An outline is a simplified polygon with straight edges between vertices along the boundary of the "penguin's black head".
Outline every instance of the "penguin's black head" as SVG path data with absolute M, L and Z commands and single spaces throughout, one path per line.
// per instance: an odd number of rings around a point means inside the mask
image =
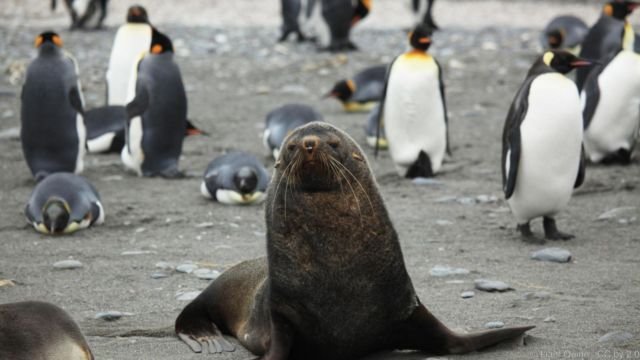
M 35 48 L 41 48 L 43 45 L 48 46 L 62 47 L 63 43 L 61 37 L 56 33 L 51 31 L 47 31 L 40 34 L 36 37 L 34 44 Z M 50 44 L 52 45 L 45 45 Z
M 50 234 L 61 234 L 68 227 L 70 216 L 70 208 L 68 204 L 65 200 L 55 197 L 48 200 L 43 207 L 42 211 L 43 219 L 43 223 L 45 227 Z
M 572 70 L 576 68 L 592 66 L 593 62 L 585 59 L 580 58 L 574 55 L 569 52 L 562 50 L 549 50 L 542 55 L 542 62 L 553 69 L 562 74 L 566 74 Z
M 640 3 L 632 1 L 620 0 L 613 0 L 615 1 L 610 1 L 605 5 L 603 10 L 604 14 L 608 15 L 621 20 L 625 20 L 627 16 L 633 12 L 640 4 Z
M 234 184 L 240 193 L 244 195 L 249 194 L 254 192 L 257 187 L 258 183 L 258 177 L 257 172 L 253 168 L 248 166 L 244 166 L 239 169 L 235 174 L 233 180 Z
M 418 50 L 427 51 L 431 44 L 432 30 L 427 26 L 423 24 L 420 24 L 414 28 L 414 29 L 409 35 L 410 44 L 413 48 Z
M 153 54 L 160 54 L 169 52 L 171 53 L 175 52 L 173 47 L 172 42 L 169 37 L 164 34 L 153 28 L 152 35 L 152 39 L 150 47 L 150 52 Z
M 545 34 L 546 35 L 548 47 L 551 49 L 557 49 L 561 47 L 563 43 L 565 37 L 564 30 L 560 29 L 555 29 L 550 31 Z
M 351 25 L 353 26 L 354 25 L 361 20 L 367 16 L 371 9 L 371 1 L 373 0 L 358 0 L 356 7 L 353 12 Z
M 134 5 L 130 7 L 129 8 L 127 14 L 126 21 L 130 23 L 149 23 L 148 15 L 146 9 L 142 6 L 138 5 Z
M 343 102 L 347 101 L 353 94 L 356 90 L 356 86 L 354 80 L 341 80 L 335 84 L 333 88 L 325 97 L 333 97 L 338 99 Z

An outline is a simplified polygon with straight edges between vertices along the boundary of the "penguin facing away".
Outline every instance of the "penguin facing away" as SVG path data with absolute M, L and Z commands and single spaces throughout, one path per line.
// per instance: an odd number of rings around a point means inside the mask
M 436 0 L 411 0 L 411 7 L 416 16 L 416 23 L 421 24 L 434 31 L 439 29 L 438 25 L 434 22 L 432 11 L 433 13 L 433 6 Z
M 138 5 L 129 7 L 126 18 L 126 23 L 118 28 L 112 47 L 108 68 L 106 75 L 107 87 L 107 105 L 112 106 L 125 106 L 127 103 L 129 80 L 141 53 L 149 50 L 151 45 L 153 29 L 149 22 L 148 14 L 145 8 Z
M 23 360 L 45 359 L 50 360 L 62 359 L 67 360 L 95 360 L 92 352 L 86 340 L 78 326 L 69 314 L 59 307 L 50 303 L 38 301 L 26 301 L 20 302 L 0 304 L 0 359 Z
M 44 180 L 37 184 L 32 193 L 25 209 L 25 214 L 28 222 L 40 233 L 53 235 L 68 234 L 95 224 L 99 225 L 104 222 L 105 214 L 98 192 L 85 178 L 74 174 L 61 172 L 47 176 Z
M 445 154 L 449 153 L 448 128 L 448 120 L 442 70 L 438 62 L 427 51 L 431 43 L 432 31 L 423 25 L 418 25 L 410 35 L 411 50 L 397 57 L 389 67 L 386 84 L 381 103 L 379 126 L 385 129 L 391 157 L 400 176 L 409 178 L 434 176 L 441 168 Z
M 564 49 L 576 55 L 580 53 L 581 45 L 589 30 L 588 26 L 578 17 L 570 15 L 556 16 L 548 23 L 543 32 L 541 40 L 542 46 L 545 49 Z
M 345 111 L 350 112 L 360 112 L 372 110 L 376 103 L 380 101 L 384 89 L 386 77 L 387 65 L 380 65 L 367 68 L 358 73 L 353 78 L 338 81 L 334 86 L 330 92 L 325 95 L 325 97 L 331 97 L 335 98 L 341 102 Z
M 108 0 L 64 0 L 67 9 L 71 17 L 71 22 L 70 30 L 83 29 L 89 27 L 93 27 L 94 29 L 98 29 L 102 27 L 103 22 L 107 15 L 107 6 Z M 57 0 L 51 0 L 51 9 L 55 10 L 57 6 Z
M 583 42 L 580 53 L 580 57 L 587 59 L 595 60 L 601 63 L 605 66 L 623 49 L 633 49 L 634 45 L 635 37 L 632 26 L 628 23 L 627 18 L 640 4 L 632 1 L 616 0 L 607 2 L 604 6 L 602 13 L 599 19 L 589 30 Z M 577 69 L 576 76 L 576 82 L 578 90 L 582 91 L 585 82 L 592 71 L 597 71 L 603 67 L 597 67 Z
M 28 67 L 21 95 L 21 139 L 24 156 L 33 176 L 38 181 L 50 173 L 62 171 L 80 173 L 83 169 L 83 159 L 85 151 L 86 131 L 83 118 L 84 101 L 79 80 L 77 63 L 73 57 L 62 49 L 62 41 L 59 35 L 53 32 L 44 32 L 37 36 L 35 43 L 38 54 Z
M 128 124 L 126 128 L 126 142 L 121 154 L 122 160 L 126 168 L 134 171 L 140 176 L 161 176 L 167 178 L 177 178 L 185 176 L 178 168 L 179 158 L 181 154 L 187 115 L 187 99 L 180 71 L 173 58 L 174 53 L 171 40 L 164 34 L 154 29 L 150 52 L 144 55 L 138 64 L 130 82 L 129 96 L 132 100 L 126 106 Z
M 625 19 L 640 3 L 620 1 L 608 3 L 599 21 L 591 30 L 583 48 L 598 59 L 602 66 L 595 66 L 584 79 L 581 94 L 585 133 L 584 143 L 587 156 L 591 162 L 630 164 L 633 150 L 637 142 L 640 123 L 640 56 L 635 51 L 635 35 L 631 26 Z M 604 51 L 593 52 L 594 48 Z
M 505 122 L 503 134 L 502 163 L 503 187 L 507 201 L 518 224 L 518 229 L 526 240 L 534 239 L 529 223 L 532 219 L 543 216 L 545 238 L 569 240 L 575 236 L 558 231 L 554 217 L 566 207 L 574 189 L 583 183 L 585 176 L 584 153 L 582 146 L 583 134 L 580 101 L 575 83 L 563 75 L 576 68 L 591 66 L 591 62 L 577 57 L 569 52 L 560 50 L 548 50 L 533 65 L 513 101 Z
M 273 110 L 267 114 L 265 121 L 265 129 L 263 135 L 263 143 L 267 149 L 277 161 L 282 143 L 288 134 L 296 128 L 305 124 L 316 121 L 323 121 L 322 115 L 310 106 L 302 104 L 286 104 Z
M 255 156 L 244 152 L 234 151 L 215 158 L 208 166 L 204 174 L 204 178 L 201 184 L 201 192 L 203 196 L 225 204 L 248 205 L 262 202 L 266 197 L 266 191 L 270 178 L 268 172 Z

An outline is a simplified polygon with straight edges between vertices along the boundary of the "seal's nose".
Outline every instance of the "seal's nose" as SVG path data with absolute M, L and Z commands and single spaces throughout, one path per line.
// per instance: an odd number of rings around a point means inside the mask
M 313 155 L 315 152 L 318 146 L 319 142 L 319 138 L 316 136 L 312 135 L 308 135 L 303 138 L 301 143 L 304 150 L 308 155 Z

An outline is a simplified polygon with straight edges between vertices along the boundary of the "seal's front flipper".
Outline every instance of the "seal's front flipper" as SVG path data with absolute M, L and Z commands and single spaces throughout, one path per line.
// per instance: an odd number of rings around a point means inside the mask
M 514 327 L 491 330 L 468 334 L 457 334 L 451 331 L 434 316 L 420 303 L 415 311 L 406 322 L 401 330 L 401 334 L 404 339 L 401 343 L 401 349 L 406 349 L 421 350 L 435 355 L 450 354 L 458 354 L 476 351 L 496 344 L 509 339 L 515 338 L 534 328 L 535 326 Z
M 179 338 L 189 346 L 191 350 L 197 353 L 214 353 L 231 352 L 235 351 L 235 347 L 224 338 L 221 332 L 218 328 L 208 317 L 207 309 L 202 306 L 202 302 L 196 299 L 185 308 L 178 317 L 175 324 L 175 331 Z

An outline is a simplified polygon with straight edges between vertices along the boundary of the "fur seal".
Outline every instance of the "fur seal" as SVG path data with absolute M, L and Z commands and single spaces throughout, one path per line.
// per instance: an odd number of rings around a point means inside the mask
M 363 151 L 349 135 L 329 124 L 316 122 L 295 129 L 285 140 L 268 193 L 266 204 L 267 257 L 244 262 L 226 271 L 182 311 L 175 323 L 175 331 L 196 353 L 208 348 L 214 352 L 232 351 L 233 347 L 221 335 L 230 334 L 251 352 L 269 360 L 317 359 L 348 360 L 385 350 L 412 349 L 438 354 L 471 352 L 523 334 L 533 326 L 506 328 L 462 335 L 453 332 L 433 316 L 419 300 L 405 266 L 400 244 Z
M 0 359 L 23 360 L 44 359 L 93 360 L 94 356 L 78 326 L 74 321 L 64 310 L 50 303 L 35 301 L 0 304 Z

